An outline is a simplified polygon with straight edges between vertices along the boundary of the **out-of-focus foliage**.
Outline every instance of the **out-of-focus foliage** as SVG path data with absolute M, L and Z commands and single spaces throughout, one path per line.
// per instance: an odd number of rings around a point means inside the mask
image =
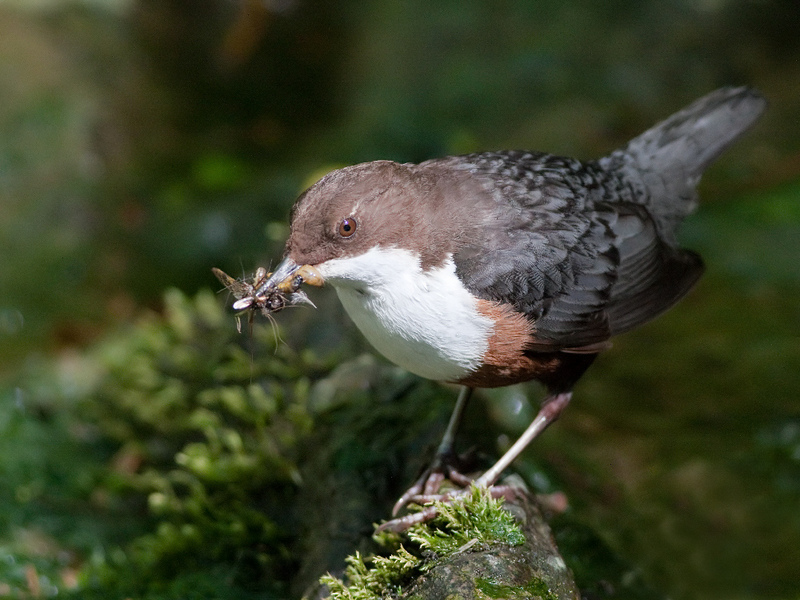
M 158 522 L 155 532 L 136 540 L 129 554 L 131 582 L 168 581 L 175 573 L 191 577 L 225 563 L 235 564 L 234 574 L 249 584 L 260 581 L 268 590 L 293 561 L 290 509 L 300 477 L 295 459 L 310 430 L 311 418 L 306 408 L 310 379 L 318 366 L 287 352 L 285 344 L 279 354 L 257 362 L 237 340 L 237 333 L 212 294 L 205 292 L 190 301 L 175 290 L 167 294 L 165 318 L 142 323 L 132 332 L 97 348 L 104 375 L 86 406 L 90 421 L 121 446 L 113 460 L 130 471 L 118 473 L 122 484 L 146 494 L 150 513 Z
M 380 520 L 440 432 L 453 393 L 357 355 L 363 346 L 330 292 L 313 296 L 321 310 L 294 310 L 278 315 L 285 341 L 274 354 L 270 328 L 256 328 L 252 347 L 198 289 L 215 285 L 210 266 L 238 274 L 279 258 L 290 204 L 303 187 L 334 166 L 372 159 L 421 160 L 452 152 L 521 147 L 591 158 L 605 153 L 691 100 L 722 84 L 754 84 L 771 100 L 768 114 L 703 178 L 701 211 L 686 222 L 684 240 L 704 255 L 710 273 L 680 307 L 656 323 L 620 339 L 583 380 L 569 413 L 530 452 L 541 464 L 520 461 L 516 467 L 542 489 L 567 491 L 577 524 L 561 526 L 562 544 L 595 595 L 692 597 L 785 598 L 799 587 L 797 500 L 798 315 L 800 170 L 800 11 L 793 0 L 542 1 L 229 0 L 9 1 L 0 3 L 0 587 L 0 595 L 43 596 L 74 587 L 164 597 L 238 597 L 286 589 L 288 577 L 269 582 L 262 577 L 285 568 L 295 579 L 293 596 L 353 549 L 367 522 Z M 536 390 L 531 387 L 486 392 L 488 417 L 476 408 L 463 433 L 464 445 L 500 451 L 531 414 Z M 306 534 L 334 529 L 348 533 L 319 545 Z M 294 501 L 289 522 L 275 506 Z M 319 505 L 350 508 L 333 516 Z
M 72 397 L 79 419 L 73 414 L 70 425 L 84 430 L 77 440 L 62 429 L 49 453 L 33 455 L 49 461 L 41 466 L 25 464 L 18 453 L 7 466 L 39 473 L 33 480 L 20 471 L 7 473 L 15 495 L 3 503 L 36 514 L 52 494 L 72 496 L 75 506 L 86 512 L 93 504 L 107 525 L 113 513 L 134 510 L 153 530 L 106 556 L 96 555 L 88 563 L 74 559 L 75 576 L 87 595 L 94 587 L 101 598 L 110 593 L 147 595 L 199 584 L 208 572 L 219 572 L 224 581 L 215 585 L 220 592 L 255 587 L 278 595 L 295 560 L 296 537 L 292 535 L 292 507 L 300 477 L 296 461 L 312 423 L 307 407 L 310 379 L 323 368 L 307 354 L 294 355 L 282 344 L 270 358 L 256 362 L 245 347 L 248 339 L 257 346 L 275 346 L 272 329 L 256 328 L 254 338 L 240 336 L 217 299 L 207 291 L 190 300 L 174 289 L 167 294 L 164 318 L 150 314 L 135 327 L 110 338 L 82 359 Z M 80 524 L 48 527 L 39 535 L 69 534 L 54 545 L 76 538 L 85 551 L 104 551 L 101 540 L 91 540 Z M 3 434 L 17 443 L 32 442 L 47 430 L 13 415 Z M 84 472 L 79 482 L 63 489 L 51 477 L 68 477 L 72 468 Z M 49 394 L 58 394 L 64 403 L 66 393 L 44 388 L 32 404 L 46 406 Z M 90 460 L 91 450 L 105 450 L 108 468 Z M 103 531 L 100 521 L 91 528 L 95 535 Z M 66 506 L 52 512 L 63 520 Z M 60 420 L 66 417 L 49 406 Z M 27 425 L 30 434 L 18 430 Z

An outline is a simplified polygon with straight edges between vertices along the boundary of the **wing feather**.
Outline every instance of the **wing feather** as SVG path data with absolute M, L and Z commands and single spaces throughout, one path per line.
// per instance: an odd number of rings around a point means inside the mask
M 573 350 L 601 347 L 610 337 L 650 320 L 674 304 L 691 288 L 702 272 L 702 263 L 696 254 L 673 247 L 660 238 L 654 221 L 644 204 L 634 203 L 635 194 L 613 174 L 605 172 L 596 165 L 542 154 L 506 152 L 460 157 L 474 174 L 484 174 L 497 204 L 493 213 L 504 216 L 485 228 L 475 247 L 468 246 L 454 257 L 459 274 L 469 289 L 479 297 L 511 304 L 532 320 L 534 335 L 532 351 Z

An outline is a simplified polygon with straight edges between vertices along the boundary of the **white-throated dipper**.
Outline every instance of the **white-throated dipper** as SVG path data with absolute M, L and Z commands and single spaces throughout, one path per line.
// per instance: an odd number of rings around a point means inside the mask
M 292 211 L 290 233 L 283 260 L 258 293 L 295 292 L 300 283 L 333 285 L 350 317 L 373 346 L 392 362 L 422 377 L 465 385 L 438 456 L 448 453 L 459 416 L 472 388 L 502 386 L 538 379 L 549 390 L 541 409 L 527 430 L 497 463 L 476 481 L 490 487 L 527 444 L 561 414 L 570 399 L 572 387 L 612 337 L 649 321 L 685 296 L 704 270 L 699 255 L 677 246 L 676 229 L 697 204 L 696 186 L 704 170 L 758 118 L 767 103 L 757 91 L 743 88 L 723 88 L 703 97 L 602 159 L 586 162 L 537 152 L 517 151 L 487 152 L 433 159 L 416 165 L 377 160 L 330 172 L 300 196 Z M 429 487 L 424 477 L 401 498 L 396 509 Z

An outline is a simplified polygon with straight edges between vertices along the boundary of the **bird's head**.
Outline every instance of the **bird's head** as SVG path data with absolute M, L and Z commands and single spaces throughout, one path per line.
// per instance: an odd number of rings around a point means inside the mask
M 392 251 L 409 252 L 418 259 L 422 270 L 441 265 L 468 236 L 463 230 L 464 217 L 463 210 L 449 204 L 463 196 L 458 188 L 473 184 L 457 172 L 389 161 L 376 161 L 356 165 L 331 172 L 308 189 L 299 197 L 292 210 L 290 235 L 286 245 L 283 260 L 261 288 L 288 291 L 301 283 L 321 286 L 327 281 L 334 285 L 354 285 L 392 275 Z M 364 257 L 372 257 L 380 253 L 379 261 Z

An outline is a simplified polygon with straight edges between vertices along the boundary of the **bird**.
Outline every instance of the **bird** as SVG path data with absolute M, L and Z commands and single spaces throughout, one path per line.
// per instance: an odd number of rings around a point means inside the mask
M 300 195 L 291 211 L 289 233 L 282 260 L 255 295 L 296 291 L 300 284 L 332 285 L 348 315 L 374 348 L 395 364 L 423 378 L 462 385 L 454 411 L 430 469 L 399 499 L 392 514 L 418 497 L 431 493 L 449 471 L 446 464 L 463 410 L 473 389 L 504 386 L 534 380 L 544 385 L 547 394 L 529 427 L 496 463 L 473 482 L 490 489 L 527 445 L 562 414 L 571 399 L 574 385 L 615 336 L 645 324 L 678 302 L 697 282 L 705 268 L 699 255 L 677 244 L 678 226 L 698 205 L 697 185 L 705 169 L 755 122 L 765 109 L 767 100 L 751 87 L 727 87 L 711 92 L 602 158 L 586 161 L 533 151 L 489 151 L 427 160 L 417 164 L 378 160 L 331 171 Z

